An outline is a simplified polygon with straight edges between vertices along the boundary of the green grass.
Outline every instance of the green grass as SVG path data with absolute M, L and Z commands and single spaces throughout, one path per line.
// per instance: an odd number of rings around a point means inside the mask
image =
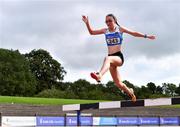
M 0 104 L 13 104 L 11 103 L 16 104 L 31 104 L 46 105 L 57 105 L 72 104 L 77 104 L 92 103 L 101 102 L 106 100 L 88 100 L 72 99 L 61 99 L 49 98 L 45 98 L 29 97 L 22 97 L 6 96 L 0 96 Z M 158 106 L 156 107 L 165 108 L 180 108 L 180 105 L 172 105 L 168 106 Z
M 88 100 L 72 99 L 62 99 L 48 98 L 44 98 L 28 97 L 22 97 L 6 96 L 0 96 L 0 104 L 13 104 L 11 103 L 18 104 L 34 104 L 49 105 L 57 105 L 72 104 L 77 104 L 90 103 L 94 103 L 102 101 L 103 100 Z
M 180 105 L 171 105 L 169 106 L 159 106 L 162 108 L 180 108 Z

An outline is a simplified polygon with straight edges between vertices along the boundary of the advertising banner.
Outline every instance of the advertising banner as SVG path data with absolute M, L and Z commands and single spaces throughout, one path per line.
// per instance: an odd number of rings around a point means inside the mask
M 159 125 L 160 122 L 158 117 L 139 117 L 139 125 Z
M 160 120 L 160 124 L 163 125 L 179 125 L 180 123 L 179 118 L 177 117 L 161 117 Z
M 93 117 L 93 125 L 96 126 L 100 125 L 100 121 L 99 123 L 100 120 L 100 117 Z
M 39 115 L 36 119 L 36 125 L 39 126 L 64 126 L 65 125 L 64 120 L 65 120 L 64 117 L 39 117 Z
M 166 126 L 179 126 L 180 122 L 180 121 L 179 117 L 97 117 L 85 116 L 81 116 L 80 119 L 80 125 L 83 126 L 93 126 L 91 125 L 98 126 L 142 126 Z M 35 117 L 21 116 L 22 117 L 16 116 L 2 116 L 2 122 L 1 126 L 4 127 L 34 127 L 56 126 L 77 126 L 78 122 L 77 123 L 77 118 L 76 116 L 58 117 L 51 117 L 39 116 Z
M 115 117 L 93 117 L 93 125 L 107 126 L 116 126 L 117 124 L 117 118 Z
M 11 116 L 2 116 L 2 127 L 7 127 L 5 126 L 12 127 L 32 127 L 36 126 L 36 117 L 31 117 L 25 116 L 21 117 Z
M 130 126 L 134 125 L 138 125 L 139 123 L 139 119 L 136 117 L 118 117 L 117 119 L 117 123 L 119 126 L 122 125 Z
M 69 126 L 77 126 L 77 117 L 66 117 L 66 125 Z
M 80 125 L 85 126 L 89 126 L 93 125 L 93 118 L 91 117 L 80 117 Z

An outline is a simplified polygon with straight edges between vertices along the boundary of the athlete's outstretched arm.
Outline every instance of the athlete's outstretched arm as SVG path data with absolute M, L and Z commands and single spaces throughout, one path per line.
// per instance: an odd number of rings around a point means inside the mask
M 88 18 L 88 15 L 87 17 L 83 15 L 82 18 L 82 19 L 85 23 L 90 34 L 93 35 L 104 34 L 106 29 L 105 28 L 103 29 L 97 30 L 93 30 L 90 26 Z
M 148 35 L 138 32 L 130 30 L 124 27 L 121 27 L 120 30 L 125 33 L 127 33 L 131 35 L 136 37 L 140 37 L 152 39 L 155 39 L 155 36 L 153 35 Z

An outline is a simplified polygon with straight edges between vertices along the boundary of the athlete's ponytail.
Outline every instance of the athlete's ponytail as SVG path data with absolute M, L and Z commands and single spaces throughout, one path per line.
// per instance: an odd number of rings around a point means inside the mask
M 116 24 L 120 27 L 119 22 L 118 24 L 117 19 L 113 14 L 109 14 L 106 16 L 109 16 L 113 18 Z

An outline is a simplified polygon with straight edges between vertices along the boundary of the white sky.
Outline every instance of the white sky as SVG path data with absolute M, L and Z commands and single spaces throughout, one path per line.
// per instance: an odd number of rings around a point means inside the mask
M 146 39 L 133 37 L 129 35 L 124 35 L 123 47 L 123 51 L 125 58 L 125 63 L 119 70 L 123 80 L 127 80 L 139 86 L 144 85 L 151 81 L 159 85 L 165 82 L 169 82 L 179 84 L 180 82 L 180 7 L 180 0 L 123 0 L 91 0 L 93 1 L 85 0 L 54 0 L 0 0 L 0 48 L 14 49 L 14 50 L 18 49 L 22 53 L 27 53 L 34 49 L 42 48 L 50 52 L 53 57 L 60 62 L 67 72 L 65 77 L 65 81 L 74 81 L 80 79 L 85 79 L 94 83 L 94 81 L 90 78 L 89 73 L 100 69 L 104 58 L 107 54 L 107 49 L 104 38 L 104 35 L 93 36 L 89 35 L 85 25 L 84 24 L 81 19 L 81 14 L 88 15 L 91 25 L 95 29 L 106 27 L 105 22 L 105 16 L 109 13 L 113 13 L 117 17 L 120 24 L 130 29 L 148 34 L 155 34 L 158 38 L 153 41 Z M 108 71 L 108 73 L 103 77 L 103 83 L 112 80 Z

